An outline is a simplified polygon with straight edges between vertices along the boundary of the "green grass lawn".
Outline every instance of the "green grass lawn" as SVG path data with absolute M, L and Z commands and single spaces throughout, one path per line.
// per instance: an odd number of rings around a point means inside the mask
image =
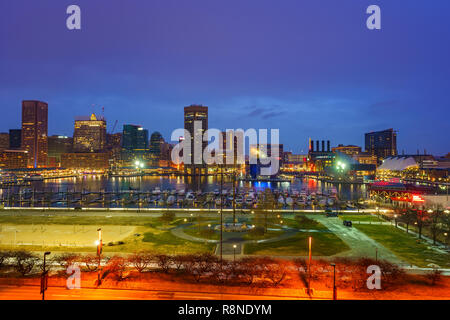
M 96 225 L 100 226 L 105 225 L 138 226 L 169 227 L 172 227 L 184 222 L 183 218 L 176 218 L 172 221 L 167 222 L 158 217 L 138 216 L 91 216 L 87 214 L 86 216 L 46 215 L 16 215 L 0 216 L 0 224 L 50 224 L 73 225 Z
M 342 220 L 358 221 L 365 222 L 383 222 L 386 221 L 376 216 L 371 215 L 367 214 L 362 214 L 358 215 L 352 214 L 343 214 L 338 217 Z
M 425 242 L 418 243 L 416 237 L 392 226 L 380 225 L 356 225 L 353 225 L 368 236 L 375 240 L 389 249 L 398 256 L 411 263 L 420 267 L 427 267 L 431 262 L 442 267 L 450 267 L 450 254 L 440 253 L 428 248 L 430 246 Z
M 85 216 L 24 216 L 20 216 L 0 216 L 0 224 L 42 224 L 81 225 L 95 225 L 99 226 L 110 225 L 136 226 L 136 233 L 141 234 L 138 236 L 132 235 L 122 240 L 123 244 L 115 244 L 109 247 L 106 242 L 103 248 L 104 252 L 133 252 L 141 250 L 149 250 L 157 252 L 176 253 L 212 252 L 215 245 L 211 244 L 196 243 L 184 240 L 173 235 L 169 230 L 185 222 L 183 218 L 177 218 L 169 222 L 163 221 L 159 218 L 149 217 L 127 217 Z M 78 247 L 56 246 L 17 246 L 1 245 L 0 249 L 6 250 L 15 249 L 26 249 L 32 251 L 53 251 L 76 252 L 95 252 L 95 247 Z
M 150 250 L 155 252 L 168 253 L 168 254 L 183 253 L 212 252 L 215 247 L 215 244 L 193 242 L 185 240 L 175 236 L 168 230 L 159 230 L 146 228 L 141 236 L 136 237 L 131 235 L 130 239 L 125 239 L 126 245 L 123 246 L 123 250 L 127 252 L 131 252 L 139 250 Z
M 345 243 L 332 233 L 306 233 L 300 232 L 290 238 L 270 243 L 248 244 L 244 245 L 244 253 L 247 254 L 263 255 L 282 256 L 308 256 L 308 237 L 313 236 L 312 249 L 313 256 L 330 256 L 349 249 L 349 248 Z
M 220 238 L 220 233 L 213 230 L 214 225 L 215 225 L 220 222 L 218 221 L 210 222 L 212 221 L 204 222 L 200 222 L 200 228 L 198 221 L 194 221 L 192 225 L 187 227 L 182 231 L 187 234 L 196 237 L 211 240 L 219 240 Z M 209 228 L 208 224 L 212 225 Z
M 308 218 L 303 214 L 297 214 L 292 218 L 283 218 L 283 224 L 291 228 L 309 230 L 328 230 L 325 226 L 318 222 L 314 220 Z
M 279 236 L 285 232 L 282 230 L 266 230 L 268 231 L 263 234 L 259 234 L 254 232 L 248 232 L 244 234 L 242 238 L 245 240 L 258 240 L 274 238 Z M 279 228 L 279 226 L 269 225 L 268 224 L 268 229 L 273 228 Z

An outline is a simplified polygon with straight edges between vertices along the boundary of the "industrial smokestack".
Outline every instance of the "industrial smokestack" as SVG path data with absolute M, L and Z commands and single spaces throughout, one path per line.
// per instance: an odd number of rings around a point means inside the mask
M 330 152 L 331 151 L 330 146 L 330 140 L 327 140 L 327 152 Z
M 320 151 L 319 140 L 317 140 L 316 143 L 316 151 L 319 152 Z
M 310 148 L 311 152 L 314 152 L 314 140 L 311 140 L 310 143 Z
M 323 140 L 321 141 L 322 147 L 322 152 L 325 152 L 325 141 Z

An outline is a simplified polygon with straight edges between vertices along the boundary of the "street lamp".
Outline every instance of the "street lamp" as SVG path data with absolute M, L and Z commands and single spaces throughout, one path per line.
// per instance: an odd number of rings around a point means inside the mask
M 43 267 L 43 271 L 41 277 L 41 285 L 40 289 L 42 296 L 42 300 L 45 300 L 45 291 L 47 290 L 48 284 L 48 272 L 46 269 L 46 256 L 52 253 L 48 251 L 44 253 Z
M 98 287 L 101 283 L 100 274 L 101 263 L 102 245 L 102 232 L 101 228 L 99 228 L 97 229 L 98 233 L 98 239 L 96 242 L 97 247 L 98 265 L 97 272 L 98 270 L 98 276 L 97 283 Z
M 138 211 L 140 212 L 141 203 L 140 199 L 141 185 L 141 170 L 144 166 L 144 163 L 139 161 L 140 160 L 136 160 L 135 163 L 135 168 L 137 169 L 138 173 L 139 188 L 138 197 Z
M 310 294 L 311 284 L 311 278 L 312 274 L 311 270 L 312 260 L 312 250 L 311 252 L 312 246 L 312 239 L 311 235 L 308 239 L 309 255 L 309 262 L 308 271 L 309 275 L 308 284 L 308 294 Z
M 236 260 L 236 249 L 237 245 L 235 244 L 233 245 L 234 255 L 234 263 Z
M 394 215 L 395 226 L 397 229 L 397 214 Z
M 331 265 L 333 268 L 333 300 L 337 300 L 337 295 L 336 280 L 335 282 L 336 278 L 336 265 L 333 263 L 331 263 Z

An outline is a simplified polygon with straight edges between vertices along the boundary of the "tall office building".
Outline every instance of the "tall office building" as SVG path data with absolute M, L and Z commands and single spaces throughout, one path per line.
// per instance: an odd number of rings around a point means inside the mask
M 133 125 L 129 124 L 123 126 L 122 143 L 122 148 L 129 150 L 139 150 L 148 149 L 148 130 L 145 129 L 138 125 Z
M 83 118 L 81 117 L 75 120 L 73 140 L 73 151 L 77 153 L 96 152 L 104 152 L 106 145 L 106 122 L 104 118 L 98 119 L 94 113 L 88 118 Z
M 149 142 L 148 135 L 148 130 L 145 129 L 138 125 L 123 125 L 122 142 L 121 159 L 124 165 L 133 166 L 135 161 L 139 161 L 144 162 L 144 166 L 152 166 L 156 164 L 155 160 L 148 147 Z
M 153 132 L 150 139 L 150 152 L 153 154 L 158 158 L 162 157 L 161 156 L 161 146 L 164 142 L 164 140 L 162 136 L 159 132 Z
M 16 150 L 21 149 L 22 131 L 21 129 L 10 129 L 9 132 L 9 148 L 13 150 Z
M 395 131 L 391 128 L 386 130 L 374 132 L 366 133 L 365 136 L 365 151 L 372 155 L 376 156 L 380 160 L 390 156 L 394 156 L 397 155 L 397 135 Z
M 206 148 L 208 144 L 208 141 L 203 141 L 203 135 L 206 130 L 208 130 L 208 107 L 200 105 L 192 105 L 184 108 L 184 129 L 190 133 L 191 139 L 191 152 L 189 156 L 190 160 L 190 164 L 184 164 L 185 173 L 193 175 L 203 174 L 207 174 L 207 167 L 205 162 L 203 158 L 203 152 Z M 194 130 L 196 121 L 200 122 L 201 128 L 197 133 L 197 135 L 202 142 L 201 149 L 201 154 L 195 154 L 194 145 L 194 140 L 195 134 Z M 199 163 L 194 163 L 197 157 Z
M 47 163 L 48 143 L 47 139 L 48 129 L 48 104 L 40 101 L 29 100 L 29 101 L 22 101 L 22 141 L 21 145 L 24 150 L 28 151 L 28 166 L 36 168 L 39 167 L 45 167 Z
M 222 146 L 222 152 L 223 162 L 227 167 L 236 168 L 241 164 L 245 163 L 244 138 L 243 133 L 238 131 L 239 132 L 231 131 L 222 131 L 220 138 L 221 141 L 219 142 Z M 239 159 L 238 155 L 242 156 Z M 228 154 L 230 154 L 230 158 L 229 159 Z
M 61 155 L 65 153 L 70 153 L 72 150 L 73 139 L 70 137 L 58 135 L 48 136 L 48 167 L 61 167 Z

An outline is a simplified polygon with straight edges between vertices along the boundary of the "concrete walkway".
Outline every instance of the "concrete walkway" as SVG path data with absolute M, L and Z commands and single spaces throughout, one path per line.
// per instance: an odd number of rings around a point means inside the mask
M 344 226 L 341 219 L 334 217 L 327 217 L 323 215 L 307 215 L 308 218 L 316 221 L 322 224 L 326 227 L 349 246 L 350 250 L 339 253 L 333 257 L 369 257 L 388 260 L 394 263 L 402 265 L 411 265 L 408 263 L 400 259 L 388 249 L 363 233 L 356 228 L 348 227 Z

